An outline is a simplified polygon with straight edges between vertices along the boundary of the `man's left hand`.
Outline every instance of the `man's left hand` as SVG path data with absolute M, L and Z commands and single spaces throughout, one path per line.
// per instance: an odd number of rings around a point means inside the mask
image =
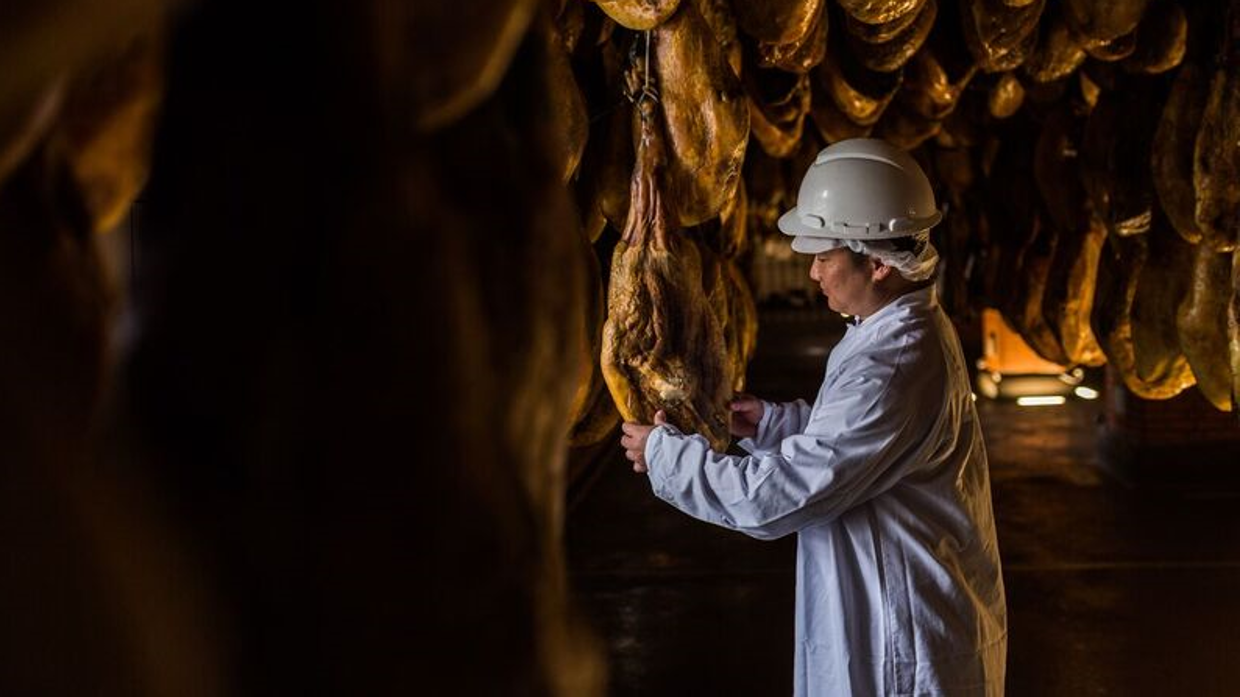
M 638 473 L 644 473 L 648 471 L 644 453 L 649 434 L 657 426 L 667 423 L 664 411 L 658 410 L 654 417 L 654 425 L 649 425 L 627 422 L 622 425 L 623 434 L 620 442 L 625 451 L 626 458 L 633 463 L 633 470 Z

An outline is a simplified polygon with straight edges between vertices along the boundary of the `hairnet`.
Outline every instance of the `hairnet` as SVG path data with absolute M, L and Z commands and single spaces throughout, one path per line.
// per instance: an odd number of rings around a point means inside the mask
M 897 251 L 889 240 L 867 240 L 796 236 L 791 244 L 795 251 L 810 254 L 820 254 L 835 248 L 846 247 L 859 254 L 879 259 L 886 265 L 896 269 L 901 276 L 911 281 L 918 282 L 930 278 L 936 269 L 939 258 L 937 251 L 929 239 L 929 230 L 910 236 L 915 240 L 914 251 Z

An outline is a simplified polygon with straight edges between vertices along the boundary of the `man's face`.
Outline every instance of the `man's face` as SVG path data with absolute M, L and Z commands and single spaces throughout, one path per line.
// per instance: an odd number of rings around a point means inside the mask
M 810 270 L 810 278 L 817 282 L 822 292 L 827 298 L 829 307 L 834 311 L 850 315 L 863 315 L 868 307 L 873 283 L 870 266 L 867 259 L 857 259 L 849 249 L 841 247 L 815 255 Z

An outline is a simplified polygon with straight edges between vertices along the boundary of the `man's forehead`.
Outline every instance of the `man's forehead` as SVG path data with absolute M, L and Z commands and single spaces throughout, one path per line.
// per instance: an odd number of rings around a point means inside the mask
M 825 259 L 834 256 L 841 256 L 852 250 L 845 246 L 840 246 L 823 251 L 815 254 L 815 257 Z

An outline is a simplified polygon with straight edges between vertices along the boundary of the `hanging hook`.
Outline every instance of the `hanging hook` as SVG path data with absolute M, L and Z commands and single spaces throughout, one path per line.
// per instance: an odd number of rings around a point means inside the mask
M 651 31 L 646 29 L 643 33 L 644 47 L 644 56 L 641 63 L 642 77 L 642 83 L 635 99 L 630 97 L 639 107 L 647 100 L 657 104 L 660 100 L 657 87 L 651 81 L 651 75 L 652 69 L 650 61 Z

